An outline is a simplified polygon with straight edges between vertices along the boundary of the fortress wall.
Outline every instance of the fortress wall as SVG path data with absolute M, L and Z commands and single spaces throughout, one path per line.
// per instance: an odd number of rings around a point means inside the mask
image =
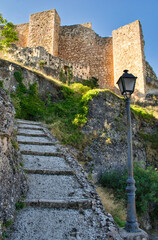
M 135 93 L 140 97 L 144 97 L 146 90 L 146 78 L 145 73 L 146 67 L 144 51 L 144 44 L 143 35 L 140 23 L 137 19 L 137 21 L 122 27 L 116 30 L 114 30 L 112 34 L 113 38 L 113 48 L 114 70 L 114 81 L 115 87 L 119 88 L 118 87 L 116 83 L 121 75 L 123 74 L 123 69 L 128 69 L 130 73 L 131 73 L 138 77 L 136 83 L 136 89 Z
M 146 62 L 146 77 L 148 77 L 153 79 L 158 80 L 158 79 L 153 69 L 147 61 Z
M 72 26 L 64 26 L 60 28 L 59 43 L 59 58 L 65 59 L 74 63 L 86 64 L 90 66 L 90 77 L 95 77 L 99 79 L 99 83 L 101 88 L 108 88 L 112 89 L 113 85 L 113 68 L 112 45 L 112 38 L 104 38 L 100 37 L 92 30 L 86 27 L 79 25 L 74 25 Z
M 84 23 L 79 25 L 86 27 L 90 29 L 92 29 L 92 23 L 90 22 L 88 23 Z
M 16 30 L 18 33 L 18 37 L 19 39 L 16 43 L 17 46 L 20 47 L 27 47 L 28 37 L 29 27 L 29 23 L 23 23 L 25 24 L 20 24 L 16 25 Z
M 146 94 L 149 95 L 154 95 L 158 96 L 158 79 L 153 69 L 147 61 L 146 63 Z
M 58 57 L 58 53 L 59 37 L 60 25 L 60 21 L 61 21 L 59 16 L 57 12 L 56 13 L 56 9 L 54 15 L 54 19 L 53 26 L 54 24 L 53 29 L 53 48 L 52 52 L 54 52 L 51 54 L 55 56 Z
M 124 69 L 128 69 L 133 74 L 139 78 L 137 78 L 135 94 L 136 95 L 143 98 L 148 93 L 149 85 L 154 89 L 158 79 L 150 65 L 145 61 L 144 48 L 144 42 L 142 28 L 140 23 L 138 20 L 132 23 L 113 31 L 112 37 L 107 37 L 103 38 L 96 34 L 92 29 L 92 23 L 85 23 L 76 25 L 60 27 L 60 18 L 55 9 L 33 14 L 30 17 L 30 22 L 28 23 L 16 25 L 16 29 L 19 34 L 19 40 L 16 45 L 19 47 L 28 47 L 32 48 L 43 47 L 37 53 L 39 54 L 38 58 L 45 61 L 48 67 L 56 70 L 56 66 L 62 62 L 62 67 L 59 67 L 58 72 L 66 67 L 71 67 L 74 76 L 78 77 L 81 79 L 95 77 L 99 79 L 100 88 L 107 88 L 113 90 L 115 89 L 117 93 L 119 93 L 117 84 L 116 83 L 122 74 Z M 33 60 L 32 55 L 29 55 L 29 59 L 31 63 L 38 62 Z M 19 54 L 24 54 L 17 49 L 17 53 L 15 58 L 20 57 Z M 60 58 L 59 63 L 55 56 Z M 38 49 L 33 49 L 33 56 L 35 51 Z M 25 59 L 26 65 L 27 63 L 27 59 Z M 26 49 L 23 50 L 26 54 Z M 46 51 L 42 50 L 44 47 Z M 54 57 L 50 56 L 51 53 Z
M 55 9 L 51 10 L 37 13 L 30 15 L 29 30 L 28 45 L 26 46 L 31 47 L 36 47 L 40 46 L 45 48 L 50 54 L 55 55 L 57 54 L 58 50 L 57 48 L 58 44 L 58 36 L 60 23 L 60 19 Z

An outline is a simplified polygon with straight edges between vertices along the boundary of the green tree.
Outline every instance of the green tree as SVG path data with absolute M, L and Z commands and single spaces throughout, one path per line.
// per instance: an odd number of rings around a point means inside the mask
M 3 18 L 1 12 L 0 15 L 0 50 L 6 50 L 9 46 L 10 48 L 11 43 L 12 43 L 18 40 L 17 32 L 15 31 L 15 27 L 13 23 L 12 22 L 8 22 L 7 20 Z

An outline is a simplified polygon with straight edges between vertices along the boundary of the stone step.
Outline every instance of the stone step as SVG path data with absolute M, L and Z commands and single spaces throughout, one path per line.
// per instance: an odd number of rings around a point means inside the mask
M 25 173 L 32 174 L 38 174 L 53 175 L 67 175 L 65 176 L 70 175 L 74 175 L 74 172 L 71 170 L 56 170 L 40 169 L 31 169 L 25 168 L 23 169 L 27 172 Z
M 18 129 L 25 129 L 38 130 L 43 130 L 43 128 L 39 125 L 40 126 L 36 125 L 30 125 L 20 124 L 18 127 Z
M 29 189 L 25 200 L 29 200 L 33 199 L 37 200 L 37 201 L 41 199 L 52 200 L 61 200 L 80 199 L 84 199 L 86 195 L 87 196 L 82 186 L 80 185 L 75 176 L 56 175 L 52 175 L 32 174 L 27 174 L 29 186 Z
M 31 136 L 34 135 L 32 136 L 37 135 L 35 136 L 39 135 L 37 136 L 41 135 L 44 136 L 45 134 L 46 133 L 42 130 L 38 130 L 34 129 L 35 130 L 27 129 L 18 129 L 18 135 L 26 134 Z
M 67 163 L 66 163 L 65 159 L 61 157 L 45 156 L 37 156 L 27 155 L 23 155 L 23 160 L 25 168 L 30 169 L 43 169 L 52 170 L 52 168 L 55 172 L 55 170 L 62 171 L 67 170 L 71 170 L 71 169 Z
M 33 151 L 35 152 L 29 151 L 21 151 L 21 154 L 24 155 L 39 156 L 46 156 L 59 157 L 63 157 L 63 154 L 58 152 L 47 152 L 43 153 L 41 152 L 37 152 Z
M 23 154 L 23 152 L 28 152 L 34 154 L 32 155 L 36 155 L 33 153 L 39 153 L 44 154 L 49 153 L 47 154 L 52 153 L 57 153 L 59 152 L 59 148 L 54 145 L 39 145 L 23 144 L 19 144 L 20 150 Z
M 27 144 L 29 143 L 33 145 L 34 143 L 37 144 L 37 143 L 40 144 L 52 143 L 52 141 L 51 141 L 46 137 L 38 137 L 32 136 L 34 137 L 29 136 L 25 136 L 19 135 L 18 134 L 17 139 L 19 143 L 23 143 Z M 55 144 L 55 140 L 54 138 L 54 142 Z
M 93 210 L 89 209 L 78 209 L 80 210 L 72 209 L 57 209 L 34 207 L 27 207 L 21 210 L 20 210 L 14 222 L 11 227 L 8 240 L 76 240 L 100 240 L 111 239 L 106 235 L 107 231 L 106 227 L 102 227 L 99 220 L 98 215 L 94 214 Z
M 41 123 L 39 122 L 26 120 L 18 119 L 16 119 L 16 122 L 19 124 L 26 124 L 31 125 L 29 124 L 34 125 L 41 125 Z
M 53 146 L 57 143 L 49 142 L 30 142 L 18 141 L 19 144 L 32 145 L 38 145 L 49 146 Z
M 38 200 L 31 199 L 33 200 L 24 200 L 24 204 L 25 202 L 26 206 L 35 207 L 49 208 L 62 209 L 62 208 L 69 209 L 91 209 L 92 207 L 92 200 L 88 199 L 84 199 L 62 200 L 49 200 L 41 199 L 37 201 Z
M 46 137 L 48 136 L 44 133 L 39 134 L 35 133 L 17 133 L 17 136 L 21 136 L 32 137 Z

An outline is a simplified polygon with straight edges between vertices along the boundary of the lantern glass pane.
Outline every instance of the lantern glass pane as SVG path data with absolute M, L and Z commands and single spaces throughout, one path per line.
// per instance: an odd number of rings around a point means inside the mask
M 124 79 L 125 93 L 126 91 L 129 92 L 133 92 L 134 90 L 135 82 L 135 78 L 124 78 Z
M 122 81 L 121 78 L 118 82 L 119 88 L 121 93 L 123 93 L 123 90 Z

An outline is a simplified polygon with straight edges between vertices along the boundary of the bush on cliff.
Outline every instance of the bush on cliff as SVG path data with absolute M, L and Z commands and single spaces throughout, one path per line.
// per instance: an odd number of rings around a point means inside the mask
M 23 81 L 22 73 L 20 72 L 15 72 L 14 75 L 18 83 L 17 90 L 16 88 L 16 93 L 12 93 L 11 95 L 13 103 L 15 107 L 16 111 L 15 117 L 18 118 L 20 118 L 28 120 L 38 120 L 43 119 L 43 115 L 45 110 L 45 105 L 43 101 L 41 99 L 38 92 L 37 87 L 37 83 L 30 84 L 28 90 L 26 87 L 23 83 L 22 81 Z
M 148 167 L 145 169 L 141 166 L 135 163 L 134 168 L 134 176 L 136 183 L 136 203 L 137 213 L 140 215 L 144 215 L 148 210 L 152 220 L 153 219 L 158 215 L 158 173 L 157 169 L 153 169 L 152 167 Z M 128 177 L 128 173 L 125 169 L 122 173 L 115 171 L 105 172 L 102 176 L 99 182 L 103 185 L 101 186 L 107 187 L 113 190 L 117 199 L 126 199 L 127 197 L 126 190 L 125 192 L 126 186 L 126 181 Z

